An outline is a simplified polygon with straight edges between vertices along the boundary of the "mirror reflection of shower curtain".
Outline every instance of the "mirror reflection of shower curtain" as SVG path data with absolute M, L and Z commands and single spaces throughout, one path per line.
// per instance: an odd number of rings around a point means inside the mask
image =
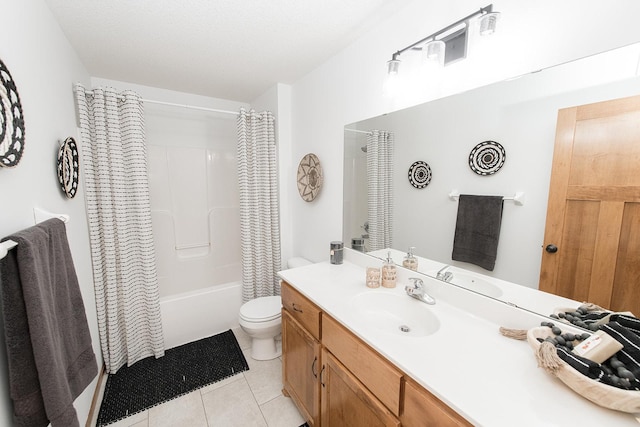
M 131 91 L 118 93 L 112 88 L 87 90 L 79 83 L 75 87 L 83 153 L 86 206 L 89 229 L 98 325 L 102 352 L 107 372 L 114 373 L 125 364 L 130 365 L 149 356 L 159 357 L 165 354 L 152 228 L 142 100 L 139 95 Z
M 272 113 L 268 111 L 258 113 L 241 109 L 237 120 L 238 148 L 237 154 L 240 203 L 240 230 L 242 261 L 242 296 L 244 302 L 258 297 L 279 295 L 279 280 L 276 274 L 281 268 L 278 183 L 274 118 Z
M 373 251 L 392 247 L 393 193 L 393 132 L 374 130 L 367 135 L 367 188 L 369 235 L 369 251 Z

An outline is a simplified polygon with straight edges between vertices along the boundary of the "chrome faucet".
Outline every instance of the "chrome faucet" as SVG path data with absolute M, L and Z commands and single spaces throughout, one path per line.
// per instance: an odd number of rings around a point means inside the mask
M 435 299 L 427 294 L 424 287 L 424 284 L 421 278 L 409 278 L 409 280 L 413 281 L 413 285 L 409 285 L 405 286 L 405 290 L 407 294 L 411 297 L 419 300 L 427 304 L 432 305 L 436 303 Z
M 448 271 L 447 270 L 452 266 L 448 265 L 446 265 L 438 271 L 436 275 L 436 279 L 441 280 L 446 282 L 450 282 L 450 281 L 453 277 L 453 273 Z

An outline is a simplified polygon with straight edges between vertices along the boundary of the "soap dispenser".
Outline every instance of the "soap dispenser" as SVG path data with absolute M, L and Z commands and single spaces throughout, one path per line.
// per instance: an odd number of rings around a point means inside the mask
M 383 287 L 390 288 L 394 288 L 396 285 L 396 274 L 397 276 L 396 268 L 391 257 L 390 250 L 388 256 L 382 267 L 382 275 L 381 273 L 382 278 L 381 283 Z
M 403 261 L 403 267 L 410 269 L 410 270 L 417 271 L 418 265 L 418 261 L 416 257 L 414 256 L 413 252 L 415 249 L 415 247 L 410 247 L 406 256 Z

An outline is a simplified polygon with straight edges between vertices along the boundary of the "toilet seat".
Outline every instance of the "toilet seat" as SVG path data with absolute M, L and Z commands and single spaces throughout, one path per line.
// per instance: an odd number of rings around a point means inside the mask
M 267 297 L 262 297 L 249 301 L 241 306 L 239 318 L 247 322 L 267 322 L 281 317 L 281 300 L 280 296 L 271 296 Z

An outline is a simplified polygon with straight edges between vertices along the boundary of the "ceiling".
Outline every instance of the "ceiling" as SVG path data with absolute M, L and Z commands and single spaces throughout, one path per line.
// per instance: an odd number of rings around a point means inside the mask
M 251 102 L 277 83 L 292 84 L 345 47 L 384 18 L 414 0 L 122 0 L 45 0 L 91 76 L 238 101 Z

